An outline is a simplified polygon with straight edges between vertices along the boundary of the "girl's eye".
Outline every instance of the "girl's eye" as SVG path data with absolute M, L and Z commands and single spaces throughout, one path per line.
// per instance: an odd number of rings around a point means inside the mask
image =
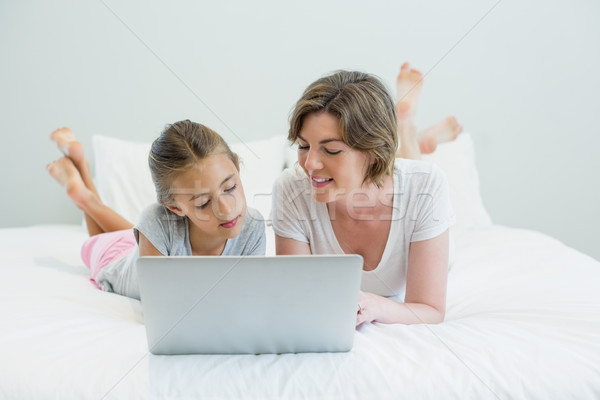
M 325 152 L 330 155 L 335 155 L 341 153 L 341 150 L 336 151 L 332 151 L 325 149 Z
M 227 193 L 233 192 L 237 187 L 237 184 L 234 184 L 233 186 L 229 188 L 224 190 Z
M 302 145 L 301 143 L 297 143 L 298 149 L 299 150 L 305 150 L 309 149 L 309 146 L 307 145 Z

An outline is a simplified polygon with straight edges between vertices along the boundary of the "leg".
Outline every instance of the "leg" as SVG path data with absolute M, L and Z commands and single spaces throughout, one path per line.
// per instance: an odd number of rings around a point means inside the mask
M 436 148 L 438 144 L 455 140 L 458 135 L 462 132 L 462 126 L 459 124 L 454 116 L 448 116 L 433 126 L 423 131 L 417 133 L 417 138 L 421 153 L 426 154 L 432 153 Z
M 132 228 L 132 224 L 106 205 L 102 203 L 100 197 L 86 186 L 79 172 L 70 158 L 64 157 L 48 165 L 47 168 L 51 176 L 61 184 L 66 190 L 67 194 L 76 206 L 84 212 L 88 226 L 88 233 L 92 236 L 102 233 Z
M 396 105 L 397 127 L 400 146 L 396 154 L 397 157 L 416 159 L 421 159 L 421 153 L 417 137 L 416 127 L 414 121 L 416 106 L 423 82 L 423 76 L 421 72 L 415 69 L 411 69 L 409 63 L 404 63 L 397 78 L 397 90 L 398 102 Z
M 76 141 L 74 134 L 69 128 L 64 127 L 56 130 L 51 133 L 50 137 L 57 145 L 61 152 L 71 159 L 73 163 L 77 168 L 85 186 L 98 196 L 98 193 L 92 179 L 89 167 L 89 163 L 86 158 L 81 143 Z M 88 232 L 92 236 L 104 232 L 104 231 L 91 216 L 84 212 L 84 216 Z

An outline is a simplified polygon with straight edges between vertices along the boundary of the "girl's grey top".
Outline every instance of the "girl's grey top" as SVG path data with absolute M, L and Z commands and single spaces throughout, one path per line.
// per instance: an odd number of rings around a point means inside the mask
M 137 226 L 132 229 L 138 244 L 140 231 L 164 256 L 191 256 L 192 252 L 189 237 L 189 221 L 187 217 L 180 217 L 159 204 L 153 204 L 145 209 L 140 216 L 140 221 Z M 136 262 L 139 257 L 139 250 L 138 245 L 126 256 L 110 263 L 101 270 L 96 279 L 97 283 L 103 286 L 104 290 L 134 298 L 139 299 L 139 286 L 136 271 Z M 224 249 L 221 255 L 265 255 L 266 245 L 264 217 L 256 210 L 247 207 L 242 229 L 239 235 L 227 241 Z

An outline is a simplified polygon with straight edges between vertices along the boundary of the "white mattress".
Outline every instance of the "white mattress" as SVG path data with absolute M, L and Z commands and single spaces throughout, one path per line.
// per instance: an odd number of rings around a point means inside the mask
M 78 254 L 86 235 L 80 226 L 56 225 L 0 230 L 0 399 L 184 399 L 188 398 L 311 399 L 587 399 L 600 397 L 600 263 L 540 233 L 495 226 L 456 236 L 456 261 L 449 274 L 446 322 L 438 325 L 365 325 L 356 331 L 354 348 L 350 353 L 217 356 L 155 356 L 148 353 L 140 302 L 96 289 L 88 280 L 88 273 Z

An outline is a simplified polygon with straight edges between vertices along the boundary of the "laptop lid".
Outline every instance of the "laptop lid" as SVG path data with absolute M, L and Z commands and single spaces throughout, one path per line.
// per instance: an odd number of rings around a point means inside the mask
M 140 257 L 136 264 L 149 348 L 153 354 L 244 354 L 348 351 L 352 348 L 363 261 L 359 255 L 327 255 L 319 256 L 236 257 L 232 256 L 210 257 Z

